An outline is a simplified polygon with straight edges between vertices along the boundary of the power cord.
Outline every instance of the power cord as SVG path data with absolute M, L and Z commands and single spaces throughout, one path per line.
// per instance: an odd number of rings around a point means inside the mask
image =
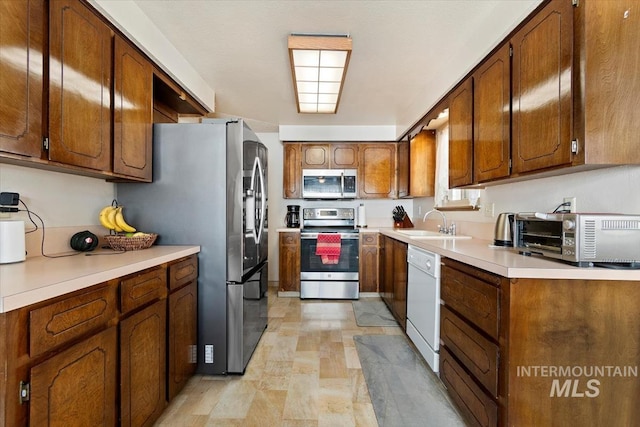
M 560 210 L 561 207 L 567 206 L 571 206 L 571 202 L 564 202 L 556 207 L 555 210 L 551 213 L 568 213 L 572 212 L 568 209 L 564 209 Z
M 32 233 L 36 231 L 40 228 L 37 224 L 32 217 L 32 215 L 36 217 L 40 222 L 42 231 L 41 248 L 41 256 L 49 258 L 60 258 L 81 255 L 83 252 L 78 252 L 67 254 L 53 255 L 49 255 L 44 253 L 45 232 L 45 225 L 43 219 L 36 213 L 30 210 L 26 204 L 21 200 L 18 202 L 23 205 L 25 209 L 18 209 L 17 212 L 26 212 L 29 219 L 35 228 L 32 230 L 26 231 L 25 234 Z M 106 255 L 112 255 L 121 254 L 126 251 L 114 251 L 113 252 L 99 253 L 89 254 L 91 253 L 85 253 L 85 256 Z

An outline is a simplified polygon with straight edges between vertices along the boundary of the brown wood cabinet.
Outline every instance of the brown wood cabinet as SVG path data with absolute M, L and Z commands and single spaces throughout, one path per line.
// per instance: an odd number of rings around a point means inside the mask
M 152 182 L 152 153 L 153 93 L 153 71 L 151 63 L 136 49 L 120 36 L 116 36 L 114 48 L 114 127 L 113 150 L 113 172 L 128 177 L 138 178 L 143 181 Z
M 480 183 L 510 176 L 510 108 L 511 102 L 510 93 L 510 45 L 506 43 L 490 57 L 482 63 L 473 75 L 474 88 L 473 99 L 474 105 L 473 116 L 474 180 Z
M 152 425 L 172 398 L 194 372 L 197 298 L 197 255 L 178 260 L 5 313 L 0 313 L 0 358 L 3 374 L 0 378 L 0 425 L 14 426 L 41 425 L 128 425 L 133 426 Z M 168 307 L 166 298 L 168 286 L 171 290 Z
M 632 2 L 621 0 L 602 2 L 594 1 L 580 2 L 575 11 L 578 19 L 575 27 L 573 88 L 574 96 L 574 138 L 577 143 L 577 151 L 573 158 L 573 164 L 597 165 L 610 164 L 640 164 L 640 150 L 638 150 L 638 134 L 640 130 L 640 110 L 637 106 L 637 101 L 640 97 L 640 80 L 631 76 L 636 75 L 640 56 L 638 41 L 640 37 L 640 16 L 632 11 Z
M 59 163 L 102 171 L 111 171 L 112 143 L 111 122 L 111 100 L 112 48 L 113 32 L 101 19 L 79 0 L 54 0 L 50 2 L 49 39 L 49 159 Z
M 1 49 L 12 49 L 10 62 L 5 54 L 0 59 L 0 161 L 19 165 L 106 179 L 150 182 L 152 178 L 152 124 L 155 117 L 158 122 L 176 122 L 180 114 L 201 115 L 207 111 L 128 41 L 111 23 L 83 0 L 16 0 L 0 4 Z M 156 101 L 158 109 L 153 108 Z
M 368 232 L 360 230 L 360 237 L 359 260 L 359 286 L 360 292 L 379 292 L 379 276 L 378 269 L 379 247 L 379 233 L 375 232 Z
M 117 334 L 114 326 L 117 321 L 117 279 L 86 289 L 21 308 L 0 315 L 0 362 L 3 367 L 3 374 L 0 383 L 0 425 L 15 426 L 38 425 L 116 425 L 117 419 L 116 395 L 117 385 Z
M 398 198 L 401 198 L 411 196 L 410 191 L 412 183 L 412 179 L 414 178 L 414 170 L 413 166 L 417 166 L 411 159 L 412 150 L 413 146 L 407 141 L 402 141 L 397 143 L 396 152 L 396 186 L 397 184 L 396 193 Z
M 279 292 L 300 292 L 300 253 L 301 249 L 300 244 L 300 231 L 293 231 L 289 232 L 279 232 Z
M 368 143 L 360 145 L 359 150 L 358 184 L 359 190 L 359 198 L 363 199 L 370 198 L 397 198 L 396 173 L 396 143 Z
M 572 120 L 572 84 L 571 80 L 573 57 L 573 8 L 570 1 L 557 1 L 549 4 L 538 13 L 519 30 L 511 40 L 513 50 L 512 67 L 512 151 L 512 173 L 517 174 L 570 164 L 571 160 Z
M 382 235 L 380 242 L 380 259 L 379 264 L 381 268 L 380 277 L 380 293 L 383 300 L 401 327 L 406 331 L 406 313 L 407 281 L 408 266 L 407 263 L 407 244 L 384 235 Z
M 13 51 L 10 56 L 0 55 L 0 128 L 0 152 L 39 158 L 42 150 L 43 90 L 43 59 L 45 55 L 45 9 L 43 0 L 28 1 L 0 1 L 0 25 L 2 37 L 0 37 L 0 49 Z
M 284 198 L 290 198 L 297 199 L 302 198 L 302 162 L 301 157 L 302 149 L 300 143 L 284 143 L 284 151 L 283 155 L 284 159 L 283 164 L 283 188 Z
M 469 425 L 481 426 L 558 425 L 632 425 L 640 415 L 640 408 L 630 399 L 621 399 L 620 396 L 634 396 L 640 393 L 637 375 L 611 375 L 601 368 L 608 366 L 623 369 L 640 365 L 640 355 L 628 337 L 640 337 L 640 320 L 637 315 L 637 305 L 640 300 L 640 289 L 637 281 L 616 281 L 506 278 L 450 259 L 443 259 L 441 281 L 441 341 L 440 378 Z M 574 367 L 584 374 L 575 375 Z M 569 374 L 560 372 L 569 369 Z
M 358 157 L 359 145 L 356 143 L 351 143 L 349 144 L 330 144 L 329 148 L 330 152 L 330 168 L 335 169 L 357 169 L 358 165 Z
M 197 254 L 175 262 L 169 265 L 169 284 L 170 293 L 168 297 L 168 323 L 167 362 L 168 366 L 167 379 L 167 397 L 170 402 L 184 387 L 190 378 L 195 372 L 197 365 L 197 288 L 198 265 Z
M 102 426 L 116 426 L 116 388 L 115 375 L 117 363 L 116 347 L 117 337 L 116 327 L 111 327 L 73 346 L 32 368 L 30 385 L 32 389 L 29 405 L 29 425 Z
M 120 421 L 122 426 L 151 426 L 161 414 L 167 404 L 166 393 L 166 300 L 160 300 L 120 321 Z
M 473 77 L 468 77 L 453 91 L 449 97 L 449 117 L 448 121 L 449 131 L 449 159 L 448 163 L 449 171 L 449 188 L 454 188 L 473 184 Z
M 316 168 L 323 169 L 330 169 L 330 158 L 331 152 L 329 144 L 314 144 L 308 143 L 306 144 L 302 144 L 301 149 L 301 168 L 304 169 Z
M 434 196 L 435 192 L 436 143 L 436 139 L 435 132 L 431 130 L 423 130 L 414 137 L 410 142 L 410 152 L 409 156 L 410 164 L 409 195 L 413 197 L 429 197 Z M 401 176 L 401 166 L 399 165 L 399 171 L 398 176 Z

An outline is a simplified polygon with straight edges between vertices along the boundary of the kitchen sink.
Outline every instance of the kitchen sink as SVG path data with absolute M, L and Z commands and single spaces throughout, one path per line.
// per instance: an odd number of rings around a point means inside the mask
M 472 236 L 458 235 L 452 235 L 436 232 L 435 231 L 421 230 L 408 229 L 406 230 L 394 230 L 399 233 L 407 235 L 411 239 L 429 240 L 452 239 L 470 239 Z

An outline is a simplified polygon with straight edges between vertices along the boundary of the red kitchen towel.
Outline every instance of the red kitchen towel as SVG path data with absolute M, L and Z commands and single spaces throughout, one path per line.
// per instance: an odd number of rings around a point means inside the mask
M 338 264 L 340 256 L 341 246 L 341 238 L 339 234 L 335 233 L 319 233 L 317 238 L 316 255 L 320 256 L 323 264 Z

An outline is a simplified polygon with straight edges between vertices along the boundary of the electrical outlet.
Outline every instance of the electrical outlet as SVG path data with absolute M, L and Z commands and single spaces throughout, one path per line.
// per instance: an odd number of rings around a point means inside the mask
M 488 203 L 483 206 L 484 216 L 486 217 L 493 218 L 495 213 L 494 211 L 495 209 L 495 204 L 493 203 Z
M 576 197 L 566 197 L 563 199 L 563 203 L 570 203 L 570 205 L 568 206 L 564 206 L 563 209 L 573 213 L 577 212 L 577 202 Z

